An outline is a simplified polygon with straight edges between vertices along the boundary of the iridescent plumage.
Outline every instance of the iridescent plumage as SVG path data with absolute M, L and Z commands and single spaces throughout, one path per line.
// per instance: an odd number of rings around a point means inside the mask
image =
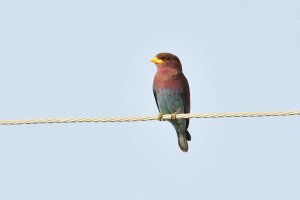
M 155 63 L 157 67 L 157 71 L 154 78 L 153 86 L 153 90 L 156 102 L 158 108 L 160 113 L 166 114 L 179 113 L 190 113 L 190 95 L 188 82 L 182 71 L 182 67 L 180 61 L 177 56 L 169 53 L 158 53 L 151 61 Z M 176 130 L 178 138 L 178 143 L 182 151 L 187 152 L 188 150 L 188 141 L 192 139 L 187 129 L 189 125 L 189 119 L 176 119 L 174 120 L 169 120 L 172 124 Z

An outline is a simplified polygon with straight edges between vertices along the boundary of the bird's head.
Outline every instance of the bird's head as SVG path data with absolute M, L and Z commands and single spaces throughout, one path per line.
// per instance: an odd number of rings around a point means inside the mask
M 175 69 L 179 71 L 182 71 L 182 68 L 181 63 L 178 57 L 170 53 L 160 53 L 155 56 L 155 57 L 151 59 L 151 62 L 155 63 L 158 68 L 171 68 Z

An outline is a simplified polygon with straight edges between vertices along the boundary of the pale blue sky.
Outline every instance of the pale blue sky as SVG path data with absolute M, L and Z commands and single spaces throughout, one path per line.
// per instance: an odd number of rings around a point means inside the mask
M 0 60 L 1 78 L 0 119 L 20 119 L 66 117 L 103 117 L 157 115 L 157 110 L 152 92 L 152 82 L 156 69 L 149 61 L 157 52 L 170 52 L 176 54 L 182 61 L 184 72 L 190 83 L 192 112 L 280 111 L 300 109 L 299 75 L 300 71 L 300 1 L 266 0 L 242 1 L 238 0 L 208 1 L 100 1 L 92 0 L 4 1 L 0 3 Z M 192 138 L 188 154 L 180 151 L 173 126 L 166 122 L 106 123 L 64 124 L 10 126 L 0 126 L 0 199 L 28 199 L 32 200 L 49 199 L 126 199 L 131 200 L 150 199 L 231 200 L 300 199 L 300 117 L 283 117 L 227 119 L 192 119 L 189 128 Z

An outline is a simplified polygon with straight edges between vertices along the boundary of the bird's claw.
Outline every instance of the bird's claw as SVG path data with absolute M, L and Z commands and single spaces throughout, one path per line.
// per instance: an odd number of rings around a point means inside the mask
M 171 119 L 174 120 L 176 119 L 177 112 L 175 112 L 171 114 Z
M 160 112 L 158 115 L 158 120 L 161 121 L 162 121 L 163 117 L 163 113 Z

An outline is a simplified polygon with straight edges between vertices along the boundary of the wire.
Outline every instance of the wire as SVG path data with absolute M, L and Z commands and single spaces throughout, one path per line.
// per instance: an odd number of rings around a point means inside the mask
M 131 117 L 109 118 L 57 118 L 43 119 L 21 120 L 0 120 L 0 125 L 11 125 L 34 124 L 39 124 L 62 123 L 72 123 L 95 122 L 134 122 L 138 121 L 161 120 L 170 120 L 192 118 L 218 118 L 241 117 L 254 117 L 287 116 L 300 115 L 300 111 L 283 111 L 281 112 L 244 112 L 222 113 L 214 113 L 192 114 L 188 113 L 184 114 L 176 114 L 176 113 L 153 116 L 135 117 Z

